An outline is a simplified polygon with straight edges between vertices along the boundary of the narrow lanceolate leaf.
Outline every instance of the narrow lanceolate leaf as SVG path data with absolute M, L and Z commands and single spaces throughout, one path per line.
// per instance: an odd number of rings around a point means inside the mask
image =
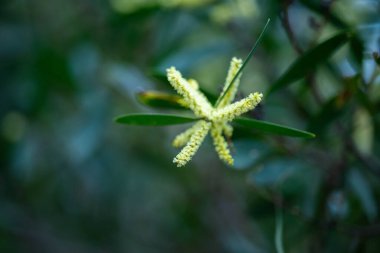
M 163 114 L 128 114 L 126 115 L 122 115 L 115 118 L 115 122 L 123 124 L 131 125 L 148 126 L 163 126 L 170 125 L 183 124 L 193 122 L 198 120 L 200 119 L 195 118 L 179 116 L 175 115 Z
M 242 126 L 253 128 L 260 130 L 260 131 L 272 134 L 286 136 L 294 137 L 307 138 L 314 138 L 315 134 L 301 130 L 285 126 L 260 120 L 251 119 L 242 117 L 235 119 L 234 122 Z
M 146 92 L 141 92 L 137 94 L 138 101 L 145 105 L 156 108 L 169 109 L 187 109 L 186 107 L 181 104 L 181 102 L 182 98 L 180 96 L 161 92 L 153 91 L 144 91 Z
M 313 70 L 318 65 L 324 62 L 339 48 L 349 41 L 351 36 L 348 32 L 344 32 L 336 35 L 325 41 L 313 48 L 308 51 L 296 60 L 289 68 L 271 87 L 268 92 L 268 95 L 302 78 L 309 72 Z
M 269 24 L 270 20 L 269 18 L 266 23 L 259 36 L 254 45 L 250 51 L 248 55 L 244 61 L 242 65 L 235 75 L 232 79 L 225 91 L 221 94 L 215 104 L 215 106 L 216 108 L 229 91 L 231 89 L 232 85 L 238 77 L 242 72 L 251 58 L 252 58 L 253 54 L 257 47 L 261 39 Z

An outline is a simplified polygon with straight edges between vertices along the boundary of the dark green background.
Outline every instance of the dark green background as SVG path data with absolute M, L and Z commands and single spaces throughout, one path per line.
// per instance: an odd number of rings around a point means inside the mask
M 220 1 L 180 0 L 174 1 L 144 0 L 2 0 L 0 7 L 0 252 L 165 252 L 228 253 L 276 252 L 275 240 L 276 218 L 283 216 L 283 244 L 285 252 L 379 252 L 380 146 L 380 68 L 372 54 L 380 50 L 380 2 L 375 0 L 297 1 L 259 1 L 250 0 Z M 244 128 L 235 128 L 232 148 L 236 167 L 227 167 L 218 159 L 209 137 L 186 168 L 176 168 L 171 159 L 179 152 L 170 145 L 174 137 L 189 126 L 145 127 L 119 125 L 112 121 L 115 116 L 128 113 L 170 113 L 190 115 L 184 111 L 149 108 L 139 103 L 136 94 L 147 89 L 174 93 L 165 79 L 165 69 L 173 65 L 187 77 L 195 78 L 208 93 L 217 95 L 222 87 L 231 56 L 245 57 L 269 17 L 272 21 L 255 54 L 244 71 L 238 99 L 257 91 L 266 95 L 261 106 L 247 116 L 314 132 L 318 138 L 303 139 L 266 135 L 261 132 Z M 323 52 L 332 51 L 326 55 L 307 52 L 340 32 L 350 35 L 340 46 L 328 44 Z M 294 80 L 283 75 L 290 66 L 298 66 L 293 73 Z M 268 95 L 271 86 L 282 82 L 281 87 Z M 291 65 L 298 59 L 302 64 Z

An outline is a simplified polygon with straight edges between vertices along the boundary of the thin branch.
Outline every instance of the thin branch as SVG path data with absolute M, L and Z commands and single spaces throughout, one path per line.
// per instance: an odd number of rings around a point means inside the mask
M 297 53 L 299 55 L 303 55 L 304 51 L 297 40 L 292 28 L 289 19 L 288 9 L 288 5 L 287 3 L 284 7 L 280 16 L 281 23 L 291 44 L 293 48 Z M 315 79 L 313 74 L 311 74 L 306 77 L 307 82 L 310 83 L 310 89 L 313 96 L 316 102 L 320 105 L 323 101 L 321 96 L 318 91 L 315 83 Z
M 277 207 L 276 208 L 276 219 L 275 238 L 275 245 L 277 253 L 284 253 L 283 234 L 283 210 Z
M 301 47 L 296 39 L 295 35 L 292 29 L 289 20 L 288 9 L 287 5 L 283 10 L 281 14 L 280 13 L 280 18 L 282 25 L 283 26 L 291 44 L 295 51 L 300 55 L 302 55 L 304 51 Z

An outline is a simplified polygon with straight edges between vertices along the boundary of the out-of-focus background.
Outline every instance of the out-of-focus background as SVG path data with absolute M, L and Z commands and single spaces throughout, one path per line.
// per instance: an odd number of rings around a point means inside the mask
M 3 0 L 0 9 L 0 252 L 140 252 L 195 252 L 200 253 L 305 252 L 379 252 L 380 146 L 380 59 L 380 2 L 375 0 L 277 1 L 243 0 L 74 0 Z M 245 57 L 269 17 L 272 21 L 253 58 L 245 69 L 238 98 L 256 91 L 266 93 L 291 65 L 327 39 L 341 32 L 353 34 L 352 40 L 339 47 L 330 57 L 320 59 L 302 73 L 303 78 L 267 96 L 252 117 L 311 131 L 318 135 L 315 139 L 300 139 L 263 134 L 259 131 L 235 128 L 232 151 L 236 161 L 235 167 L 227 167 L 218 159 L 209 136 L 192 161 L 185 168 L 176 168 L 171 159 L 179 152 L 171 146 L 172 139 L 189 125 L 152 128 L 124 126 L 112 122 L 115 116 L 126 113 L 157 112 L 181 114 L 185 112 L 149 108 L 140 104 L 136 98 L 137 93 L 148 90 L 173 92 L 164 76 L 166 68 L 173 65 L 187 77 L 198 80 L 202 88 L 212 94 L 220 92 L 231 57 Z

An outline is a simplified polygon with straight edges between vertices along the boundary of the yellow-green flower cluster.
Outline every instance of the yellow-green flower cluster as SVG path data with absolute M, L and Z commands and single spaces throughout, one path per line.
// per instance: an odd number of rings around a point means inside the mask
M 261 100 L 263 95 L 260 93 L 252 93 L 247 97 L 241 100 L 231 104 L 235 97 L 240 80 L 241 73 L 229 87 L 229 85 L 239 70 L 242 65 L 241 59 L 233 58 L 231 61 L 230 66 L 222 93 L 221 94 L 222 98 L 216 106 L 213 106 L 199 89 L 198 83 L 194 79 L 187 80 L 182 77 L 181 73 L 173 67 L 167 69 L 168 80 L 175 90 L 182 96 L 183 100 L 181 103 L 191 109 L 195 115 L 201 118 L 196 124 L 176 137 L 173 142 L 173 147 L 183 147 L 180 153 L 175 157 L 173 161 L 179 167 L 183 166 L 190 161 L 210 130 L 215 148 L 221 160 L 230 165 L 233 165 L 233 159 L 228 148 L 227 142 L 224 136 L 231 138 L 233 129 L 229 122 L 242 114 L 254 109 Z
M 242 65 L 242 60 L 235 57 L 233 57 L 230 63 L 230 65 L 226 79 L 224 85 L 222 92 L 223 93 L 225 92 L 229 84 L 230 84 Z M 221 108 L 232 102 L 236 94 L 240 81 L 240 79 L 242 74 L 239 74 L 239 75 L 236 79 L 232 85 L 232 86 L 228 92 L 223 99 L 216 108 Z
M 199 148 L 211 127 L 212 123 L 202 120 L 201 120 L 192 128 L 193 132 L 188 141 L 186 145 L 181 151 L 174 159 L 173 162 L 177 164 L 178 167 L 184 166 L 192 157 L 196 152 Z
M 204 95 L 204 94 L 199 91 L 197 82 L 194 80 L 187 80 L 183 78 L 180 72 L 173 67 L 167 69 L 167 73 L 168 79 L 170 83 L 177 92 L 183 97 L 185 105 L 189 107 L 195 114 L 196 116 L 203 117 L 207 117 L 212 110 L 212 106 Z

